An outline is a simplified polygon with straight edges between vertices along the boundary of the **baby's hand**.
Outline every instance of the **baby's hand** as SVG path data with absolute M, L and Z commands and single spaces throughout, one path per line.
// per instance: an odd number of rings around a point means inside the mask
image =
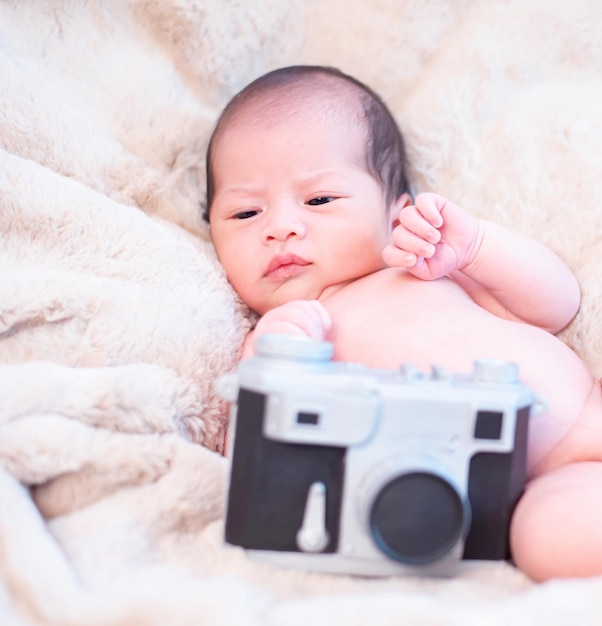
M 390 266 L 407 268 L 410 273 L 424 280 L 431 280 L 445 276 L 456 270 L 461 270 L 474 260 L 482 237 L 480 222 L 466 211 L 437 194 L 424 193 L 417 196 L 415 204 L 400 209 L 399 223 L 394 229 L 392 235 L 392 244 L 388 245 L 383 252 L 384 261 Z
M 317 300 L 294 300 L 269 311 L 260 318 L 253 331 L 248 335 L 243 351 L 243 357 L 252 356 L 255 352 L 254 348 L 255 342 L 259 336 L 267 334 L 278 333 L 306 336 L 321 340 L 325 338 L 331 326 L 331 317 L 322 304 Z

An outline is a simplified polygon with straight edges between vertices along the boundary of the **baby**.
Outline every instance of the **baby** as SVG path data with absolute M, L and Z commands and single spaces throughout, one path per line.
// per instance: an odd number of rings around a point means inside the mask
M 379 97 L 362 83 L 332 68 L 297 66 L 277 70 L 257 79 L 231 100 L 218 121 L 207 154 L 207 216 L 217 253 L 236 292 L 261 317 L 244 344 L 244 356 L 252 355 L 255 337 L 271 332 L 301 334 L 333 342 L 335 360 L 359 362 L 375 367 L 396 368 L 405 361 L 427 370 L 434 363 L 457 372 L 469 372 L 476 358 L 495 358 L 518 362 L 523 381 L 548 402 L 547 412 L 530 418 L 527 488 L 515 511 L 510 530 L 513 560 L 533 580 L 602 574 L 602 406 L 601 386 L 578 356 L 553 335 L 572 321 L 581 300 L 576 279 L 555 253 L 523 234 L 475 217 L 438 194 L 424 193 L 412 200 L 406 180 L 404 142 L 395 121 Z

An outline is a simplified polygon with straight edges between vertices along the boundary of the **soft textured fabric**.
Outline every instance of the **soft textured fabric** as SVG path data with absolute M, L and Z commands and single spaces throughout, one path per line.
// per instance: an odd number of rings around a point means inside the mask
M 214 121 L 228 98 L 259 73 L 294 62 L 335 65 L 372 85 L 391 106 L 407 138 L 414 191 L 437 190 L 478 215 L 512 225 L 543 240 L 565 259 L 580 279 L 584 301 L 577 317 L 560 336 L 602 376 L 602 241 L 602 9 L 596 0 L 371 0 L 88 0 L 5 0 L 0 3 L 0 621 L 1 625 L 121 626 L 221 624 L 401 624 L 442 625 L 599 623 L 602 579 L 534 584 L 507 563 L 482 563 L 448 580 L 408 577 L 375 580 L 280 569 L 249 560 L 242 551 L 222 544 L 227 462 L 220 453 L 229 410 L 215 390 L 216 378 L 234 368 L 253 317 L 231 290 L 212 250 L 208 229 L 200 217 L 204 198 L 204 151 Z

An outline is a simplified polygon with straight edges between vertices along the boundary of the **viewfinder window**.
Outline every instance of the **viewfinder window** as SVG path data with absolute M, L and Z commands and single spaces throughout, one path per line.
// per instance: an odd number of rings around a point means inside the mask
M 315 425 L 319 425 L 319 414 L 314 412 L 297 412 L 297 424 Z

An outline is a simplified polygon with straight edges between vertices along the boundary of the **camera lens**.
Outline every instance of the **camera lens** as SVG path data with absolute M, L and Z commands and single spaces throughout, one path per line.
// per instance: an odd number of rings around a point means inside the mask
M 369 518 L 371 531 L 375 541 L 381 551 L 391 558 L 409 564 L 428 564 L 442 557 L 451 550 L 463 534 L 466 527 L 465 518 L 466 509 L 463 501 L 456 489 L 446 480 L 440 476 L 426 472 L 411 472 L 398 476 L 386 484 L 373 501 Z

